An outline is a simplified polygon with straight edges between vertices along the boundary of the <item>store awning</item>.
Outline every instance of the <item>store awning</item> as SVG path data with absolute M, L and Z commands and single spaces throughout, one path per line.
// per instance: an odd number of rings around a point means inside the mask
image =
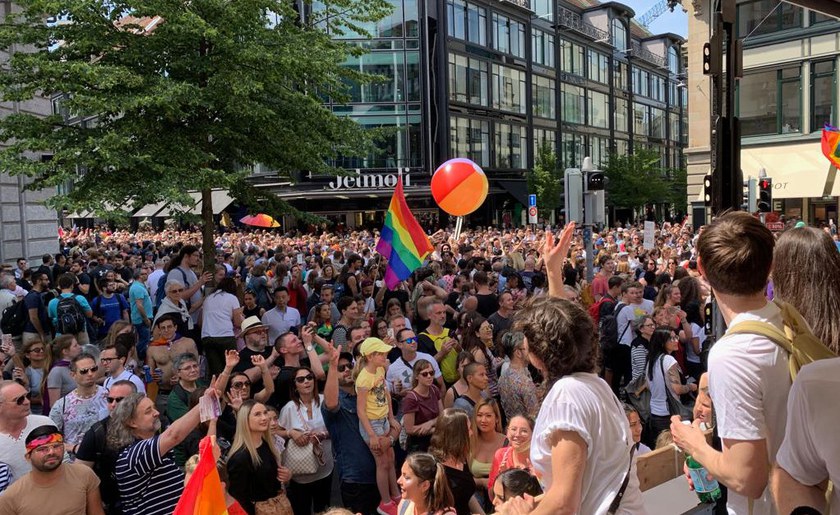
M 170 203 L 156 214 L 157 217 L 168 217 L 177 212 L 190 212 L 201 199 L 201 192 L 188 192 L 189 195 L 194 201 L 185 206 L 178 204 L 174 204 Z
M 745 180 L 749 175 L 758 179 L 760 170 L 764 169 L 767 177 L 773 180 L 773 199 L 818 198 L 823 197 L 829 170 L 831 165 L 822 153 L 820 141 L 806 143 L 760 147 L 747 147 L 741 149 L 741 167 Z
M 233 202 L 233 198 L 230 197 L 227 190 L 220 190 L 211 190 L 211 201 L 214 215 L 218 215 Z M 201 193 L 197 191 L 199 201 L 189 213 L 195 215 L 200 215 L 202 208 Z
M 93 213 L 90 211 L 85 211 L 81 212 L 74 212 L 68 215 L 66 218 L 71 219 L 80 219 L 89 218 L 93 216 Z
M 498 180 L 497 182 L 499 186 L 509 193 L 519 202 L 524 206 L 528 206 L 528 188 L 526 180 Z
M 166 202 L 162 202 L 154 204 L 149 204 L 143 207 L 132 215 L 132 217 L 136 218 L 151 217 L 156 215 L 166 204 Z

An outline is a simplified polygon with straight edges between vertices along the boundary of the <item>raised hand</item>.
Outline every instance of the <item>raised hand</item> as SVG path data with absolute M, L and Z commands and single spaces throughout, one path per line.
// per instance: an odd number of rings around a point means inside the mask
M 571 222 L 565 226 L 556 240 L 552 231 L 546 231 L 545 242 L 542 255 L 546 268 L 549 287 L 549 294 L 553 296 L 562 297 L 563 277 L 563 266 L 569 251 L 576 226 L 576 222 Z
M 265 359 L 262 355 L 257 354 L 251 356 L 251 361 L 254 366 L 258 367 L 263 368 L 267 366 L 267 363 Z
M 240 357 L 237 351 L 232 349 L 225 351 L 225 364 L 226 368 L 232 369 L 236 367 L 240 361 Z

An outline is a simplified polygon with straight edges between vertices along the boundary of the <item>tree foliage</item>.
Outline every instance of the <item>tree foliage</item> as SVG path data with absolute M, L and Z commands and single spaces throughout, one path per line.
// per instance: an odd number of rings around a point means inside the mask
M 560 197 L 563 190 L 563 176 L 553 147 L 548 141 L 543 141 L 537 150 L 534 168 L 527 175 L 528 191 L 537 195 L 537 206 L 543 217 L 548 218 L 551 211 L 559 207 Z
M 607 189 L 607 204 L 613 207 L 639 210 L 649 204 L 675 204 L 681 209 L 685 208 L 685 170 L 666 170 L 661 167 L 659 154 L 650 150 L 644 149 L 627 156 L 614 154 L 610 155 L 605 171 L 608 178 Z
M 312 9 L 314 3 L 279 0 L 148 0 L 139 3 L 120 0 L 19 0 L 20 14 L 10 16 L 0 28 L 0 47 L 8 51 L 27 47 L 31 52 L 13 52 L 0 79 L 2 101 L 27 101 L 37 94 L 63 95 L 62 107 L 83 124 L 68 124 L 59 116 L 40 118 L 20 113 L 0 121 L 0 139 L 10 144 L 0 155 L 0 164 L 11 173 L 28 175 L 35 189 L 73 183 L 73 188 L 49 200 L 51 207 L 92 210 L 101 215 L 114 205 L 133 210 L 150 203 L 173 201 L 192 206 L 186 192 L 199 189 L 209 201 L 209 188 L 224 188 L 249 208 L 277 215 L 290 209 L 274 195 L 263 194 L 244 180 L 248 166 L 259 162 L 283 175 L 295 172 L 334 173 L 329 160 L 339 155 L 358 155 L 370 149 L 370 134 L 349 118 L 336 117 L 322 102 L 327 94 L 340 101 L 347 98 L 348 82 L 366 78 L 340 66 L 350 54 L 359 55 L 360 48 L 330 37 L 348 31 L 358 32 L 390 11 L 386 0 L 330 0 L 303 23 L 298 8 Z M 43 162 L 27 158 L 29 152 L 52 153 L 53 159 Z M 205 246 L 212 235 L 212 221 L 204 211 Z M 144 22 L 159 16 L 152 29 Z M 56 18 L 54 23 L 45 23 L 47 14 Z

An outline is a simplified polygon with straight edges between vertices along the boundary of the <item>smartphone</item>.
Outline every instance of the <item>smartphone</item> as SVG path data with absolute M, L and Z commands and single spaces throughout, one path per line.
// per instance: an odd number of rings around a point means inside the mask
M 387 331 L 387 336 L 392 339 L 395 337 L 393 328 L 388 328 Z
M 298 253 L 297 256 L 297 263 L 300 264 L 304 264 L 304 256 L 302 253 Z

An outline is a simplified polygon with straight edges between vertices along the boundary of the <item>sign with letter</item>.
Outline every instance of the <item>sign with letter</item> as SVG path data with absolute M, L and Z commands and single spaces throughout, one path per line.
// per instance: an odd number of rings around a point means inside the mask
M 651 221 L 644 221 L 644 231 L 643 248 L 650 250 L 654 248 L 655 232 L 655 222 Z
M 528 206 L 531 207 L 535 207 L 537 204 L 537 198 L 536 194 L 529 194 L 528 199 Z

